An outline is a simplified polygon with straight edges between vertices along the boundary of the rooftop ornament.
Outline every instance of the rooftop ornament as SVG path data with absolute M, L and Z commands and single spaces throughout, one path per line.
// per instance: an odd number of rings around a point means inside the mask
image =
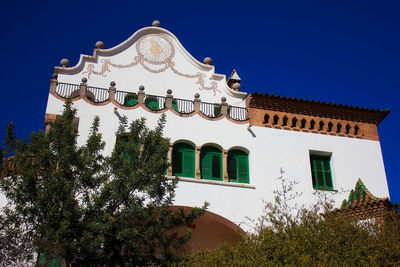
M 232 89 L 236 91 L 238 91 L 242 88 L 241 87 L 240 83 L 235 83 L 232 85 Z
M 64 60 L 63 58 L 60 62 L 60 65 L 65 68 L 69 66 L 70 63 L 69 60 L 64 58 Z
M 155 19 L 152 23 L 152 26 L 155 27 L 160 27 L 160 21 L 156 20 Z
M 99 49 L 103 49 L 104 47 L 104 43 L 101 41 L 97 41 L 95 45 L 96 48 Z
M 210 57 L 206 57 L 205 59 L 204 57 L 203 63 L 209 65 L 213 64 L 212 63 L 212 59 Z

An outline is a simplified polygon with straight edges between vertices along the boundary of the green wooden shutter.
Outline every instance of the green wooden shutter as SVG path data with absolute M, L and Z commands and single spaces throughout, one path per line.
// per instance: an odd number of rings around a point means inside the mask
M 191 146 L 187 144 L 183 143 L 179 143 L 179 144 L 174 145 L 173 149 L 172 158 L 172 163 L 173 175 L 187 177 L 193 177 L 194 179 L 195 173 L 195 149 Z
M 221 160 L 221 155 L 215 154 L 213 152 L 212 157 L 212 178 L 215 179 L 221 179 L 222 175 Z
M 237 162 L 236 158 L 228 156 L 228 165 L 227 163 L 228 171 L 228 176 L 230 181 L 232 181 L 236 182 L 237 180 Z
M 214 147 L 203 147 L 201 151 L 200 160 L 201 158 L 201 178 L 204 179 L 222 180 L 222 152 L 216 148 Z
M 228 172 L 229 180 L 233 182 L 249 183 L 249 164 L 248 157 L 247 153 L 240 150 L 232 150 L 228 152 Z
M 237 157 L 238 173 L 238 181 L 242 183 L 248 183 L 249 181 L 249 174 L 248 157 L 246 156 L 239 156 Z
M 182 175 L 185 177 L 190 177 L 194 178 L 195 176 L 195 153 L 194 149 L 192 150 L 185 149 L 183 152 L 183 168 Z
M 172 163 L 173 175 L 182 176 L 182 161 L 183 157 L 182 156 L 182 152 L 177 150 L 173 150 L 172 161 Z
M 165 169 L 164 174 L 167 175 L 168 173 L 168 152 L 167 150 L 165 157 Z
M 211 161 L 212 156 L 210 153 L 206 153 L 206 152 L 201 155 L 201 178 L 204 179 L 212 179 L 212 159 Z
M 312 170 L 312 175 L 313 187 L 316 189 L 328 189 L 332 190 L 333 186 L 330 165 L 330 157 L 328 156 L 322 156 L 310 155 L 311 166 Z

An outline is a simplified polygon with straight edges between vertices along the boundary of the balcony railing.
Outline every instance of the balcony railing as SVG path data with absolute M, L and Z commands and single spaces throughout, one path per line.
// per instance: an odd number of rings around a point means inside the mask
M 166 107 L 165 102 L 166 104 L 166 98 L 162 96 L 148 95 L 146 95 L 144 102 L 146 106 L 152 110 L 156 111 L 165 109 Z
M 248 120 L 248 112 L 246 108 L 231 106 L 229 106 L 228 111 L 228 116 L 233 119 L 239 121 L 244 121 Z
M 109 91 L 108 89 L 93 87 L 87 86 L 87 98 L 91 101 L 97 103 L 101 103 L 107 101 L 109 98 Z
M 136 93 L 121 91 L 116 91 L 115 96 L 115 101 L 120 105 L 129 107 L 134 106 L 137 104 L 138 104 L 138 96 Z
M 210 118 L 214 118 L 218 117 L 222 114 L 221 111 L 221 105 L 219 104 L 215 104 L 211 103 L 201 102 L 200 107 L 200 112 Z
M 74 84 L 64 83 L 59 82 L 57 85 L 56 90 L 57 95 L 64 98 L 74 98 L 79 96 L 80 95 L 79 90 L 79 85 Z
M 103 103 L 110 100 L 115 102 L 122 106 L 128 107 L 132 107 L 138 104 L 147 106 L 150 109 L 154 111 L 159 111 L 171 107 L 178 112 L 182 114 L 190 114 L 194 112 L 199 112 L 210 118 L 217 118 L 223 115 L 237 121 L 248 121 L 248 113 L 247 109 L 243 107 L 229 106 L 227 105 L 225 97 L 221 98 L 221 103 L 212 103 L 202 102 L 199 98 L 199 94 L 196 94 L 194 101 L 185 99 L 173 98 L 171 89 L 167 96 L 168 97 L 163 96 L 149 95 L 144 93 L 144 87 L 138 88 L 141 90 L 137 93 L 124 91 L 117 91 L 114 82 L 111 83 L 110 89 L 89 86 L 86 84 L 87 80 L 83 79 L 81 85 L 58 82 L 56 80 L 52 80 L 51 92 L 52 92 L 63 98 L 75 98 L 84 93 L 89 101 L 96 103 Z
M 189 114 L 193 112 L 194 112 L 194 102 L 190 100 L 186 100 L 182 99 L 174 98 L 172 102 L 172 107 L 177 111 L 180 113 L 185 114 Z

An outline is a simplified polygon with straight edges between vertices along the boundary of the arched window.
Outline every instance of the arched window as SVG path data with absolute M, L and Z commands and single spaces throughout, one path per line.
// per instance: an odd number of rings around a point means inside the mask
M 333 123 L 331 122 L 329 122 L 328 125 L 328 130 L 326 131 L 331 132 L 333 127 Z
M 208 146 L 201 148 L 200 158 L 200 162 L 201 176 L 202 179 L 221 180 L 222 180 L 222 152 L 218 149 L 214 147 Z
M 235 149 L 228 152 L 228 160 L 227 164 L 229 181 L 231 182 L 248 183 L 249 183 L 249 165 L 248 154 L 242 151 L 238 150 Z
M 273 124 L 276 125 L 277 125 L 279 121 L 279 117 L 276 115 L 274 115 L 273 120 Z
M 358 135 L 359 133 L 360 128 L 359 127 L 357 124 L 354 128 L 354 135 Z
M 350 134 L 351 127 L 348 123 L 346 126 L 346 134 Z
M 293 116 L 292 123 L 291 127 L 296 127 L 297 125 L 297 119 L 298 118 L 294 117 Z
M 194 178 L 195 176 L 195 148 L 188 144 L 184 143 L 177 143 L 179 144 L 174 144 L 172 154 L 172 175 L 177 176 L 187 177 L 191 177 Z
M 282 126 L 287 126 L 288 118 L 287 116 L 284 116 L 282 122 Z
M 322 131 L 324 128 L 324 123 L 325 122 L 321 121 L 319 123 L 319 131 Z
M 312 120 L 310 122 L 310 128 L 311 130 L 315 128 L 315 122 L 316 121 Z
M 303 130 L 306 126 L 306 120 L 304 117 L 301 121 L 301 128 L 303 128 Z
M 342 127 L 341 123 L 338 123 L 337 126 L 337 133 L 340 133 L 342 128 Z
M 264 117 L 264 123 L 267 124 L 268 124 L 269 120 L 269 118 L 270 118 L 268 113 L 266 113 Z

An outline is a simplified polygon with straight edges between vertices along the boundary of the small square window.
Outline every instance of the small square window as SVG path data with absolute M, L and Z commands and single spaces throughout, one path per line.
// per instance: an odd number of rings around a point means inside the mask
M 312 175 L 313 188 L 315 189 L 322 190 L 333 190 L 332 176 L 330 163 L 331 157 L 330 155 L 318 155 L 310 154 L 311 169 Z

